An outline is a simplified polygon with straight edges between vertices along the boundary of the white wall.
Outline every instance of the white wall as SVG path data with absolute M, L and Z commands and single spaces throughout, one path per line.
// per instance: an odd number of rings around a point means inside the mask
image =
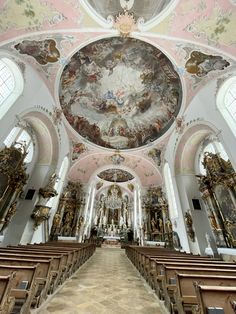
M 201 124 L 205 124 L 212 127 L 225 149 L 234 167 L 236 166 L 236 156 L 235 152 L 236 142 L 235 138 L 221 114 L 216 107 L 216 95 L 218 88 L 217 80 L 214 80 L 200 90 L 197 95 L 191 102 L 184 114 L 184 119 L 185 127 L 182 135 L 180 135 L 175 131 L 171 136 L 168 143 L 165 155 L 166 161 L 173 167 L 170 167 L 173 179 L 177 187 L 176 191 L 177 201 L 179 197 L 179 204 L 178 209 L 179 213 L 179 217 L 176 221 L 177 225 L 176 231 L 178 232 L 182 246 L 187 252 L 188 246 L 193 253 L 204 253 L 207 243 L 205 237 L 206 232 L 212 235 L 204 204 L 202 200 L 202 210 L 193 210 L 192 199 L 195 198 L 200 198 L 200 194 L 198 190 L 198 186 L 194 167 L 190 173 L 182 172 L 176 174 L 176 170 L 173 166 L 176 158 L 180 158 L 177 155 L 177 150 L 178 144 L 188 128 L 194 125 Z M 183 214 L 189 209 L 192 216 L 194 229 L 196 236 L 196 241 L 193 243 L 182 229 L 186 227 L 183 220 Z M 189 156 L 191 159 L 193 156 Z
M 39 147 L 39 155 L 47 151 L 52 154 L 50 161 L 45 163 L 37 160 L 33 168 L 30 174 L 30 178 L 24 188 L 24 192 L 31 188 L 36 190 L 33 200 L 20 200 L 17 211 L 5 233 L 2 245 L 24 243 L 29 242 L 36 237 L 39 242 L 43 240 L 43 234 L 40 227 L 36 232 L 34 237 L 33 222 L 30 216 L 37 201 L 39 188 L 45 186 L 50 175 L 54 172 L 58 173 L 62 162 L 64 158 L 69 152 L 69 142 L 67 133 L 63 124 L 56 124 L 51 114 L 56 105 L 51 94 L 43 80 L 35 70 L 29 65 L 25 63 L 24 78 L 24 89 L 23 93 L 9 110 L 1 121 L 0 147 L 11 130 L 15 126 L 18 121 L 16 114 L 22 121 L 26 116 L 28 121 L 34 116 L 41 121 L 47 130 L 49 136 L 53 134 L 52 139 L 48 138 L 44 144 Z M 49 151 L 47 145 L 52 145 L 52 149 Z

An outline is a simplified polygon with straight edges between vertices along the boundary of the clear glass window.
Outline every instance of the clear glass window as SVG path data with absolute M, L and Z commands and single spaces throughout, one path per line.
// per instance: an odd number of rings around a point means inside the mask
M 29 133 L 25 130 L 18 127 L 16 127 L 12 129 L 12 130 L 4 141 L 4 144 L 8 147 L 9 147 L 14 144 L 15 147 L 22 147 L 18 144 L 24 144 L 26 148 L 27 154 L 24 161 L 25 163 L 29 163 L 32 161 L 34 152 L 34 147 L 32 138 Z

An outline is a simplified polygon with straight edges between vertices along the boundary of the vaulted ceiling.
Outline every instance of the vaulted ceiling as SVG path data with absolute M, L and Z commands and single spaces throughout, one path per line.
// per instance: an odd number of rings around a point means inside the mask
M 58 110 L 63 110 L 63 122 L 67 128 L 71 144 L 71 156 L 72 164 L 69 174 L 70 179 L 87 183 L 98 169 L 104 170 L 118 167 L 137 175 L 143 186 L 158 185 L 162 182 L 161 170 L 164 160 L 165 147 L 171 134 L 175 131 L 175 118 L 183 116 L 186 109 L 201 88 L 211 80 L 220 76 L 235 67 L 236 45 L 236 6 L 234 0 L 197 0 L 193 1 L 183 0 L 162 1 L 152 0 L 95 1 L 91 0 L 49 0 L 45 1 L 31 0 L 6 0 L 0 2 L 0 19 L 1 49 L 8 51 L 33 67 L 47 83 Z M 123 12 L 123 5 L 127 5 L 128 13 L 133 13 L 135 24 L 129 38 L 122 38 L 118 29 L 123 20 L 116 20 L 117 15 Z M 130 24 L 129 18 L 125 23 Z

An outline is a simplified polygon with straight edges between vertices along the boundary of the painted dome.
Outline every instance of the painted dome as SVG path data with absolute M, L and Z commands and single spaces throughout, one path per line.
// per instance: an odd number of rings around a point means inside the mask
M 100 16 L 106 20 L 108 16 L 117 16 L 125 8 L 134 14 L 135 18 L 137 19 L 141 16 L 144 20 L 146 22 L 151 20 L 157 16 L 167 8 L 170 4 L 174 2 L 173 0 L 143 0 L 139 1 L 129 0 L 98 0 L 100 1 L 94 0 L 86 0 L 85 3 L 87 2 L 90 8 L 94 10 L 97 13 L 95 14 Z
M 108 169 L 103 171 L 98 174 L 98 177 L 103 180 L 113 182 L 124 182 L 129 181 L 134 179 L 134 176 L 128 172 L 122 169 Z
M 156 140 L 164 134 L 172 124 L 180 109 L 182 98 L 182 91 L 180 79 L 171 62 L 160 50 L 145 42 L 132 38 L 111 37 L 94 42 L 84 47 L 74 54 L 62 72 L 59 90 L 60 102 L 65 116 L 70 124 L 82 137 L 95 144 L 104 147 L 114 149 L 125 149 L 138 148 Z

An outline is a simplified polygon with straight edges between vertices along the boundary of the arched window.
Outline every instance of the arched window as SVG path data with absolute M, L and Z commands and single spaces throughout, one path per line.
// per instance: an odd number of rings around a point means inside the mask
M 198 167 L 197 172 L 200 171 L 200 174 L 205 175 L 206 175 L 206 171 L 204 168 L 202 163 L 204 158 L 204 153 L 207 152 L 215 154 L 218 153 L 220 154 L 220 157 L 227 161 L 229 159 L 227 154 L 223 146 L 220 142 L 215 139 L 211 139 L 207 138 L 202 142 L 199 155 L 198 156 Z
M 217 106 L 224 118 L 227 123 L 234 134 L 236 137 L 236 77 L 231 77 L 233 78 L 228 79 L 221 87 L 218 92 L 217 97 Z
M 169 210 L 170 218 L 176 218 L 178 217 L 178 213 L 176 200 L 174 190 L 171 174 L 170 168 L 167 162 L 164 167 L 164 177 L 166 189 L 169 206 Z
M 12 61 L 7 58 L 1 58 L 0 61 L 0 119 L 3 117 L 10 107 L 11 107 L 22 92 L 23 90 L 23 78 L 21 73 L 17 65 Z
M 15 148 L 19 146 L 19 143 L 24 145 L 26 148 L 27 154 L 24 161 L 25 163 L 29 163 L 32 161 L 34 153 L 34 148 L 33 141 L 31 136 L 26 130 L 19 127 L 16 127 L 12 129 L 12 130 L 4 141 L 4 144 L 8 147 L 9 147 L 14 144 Z

